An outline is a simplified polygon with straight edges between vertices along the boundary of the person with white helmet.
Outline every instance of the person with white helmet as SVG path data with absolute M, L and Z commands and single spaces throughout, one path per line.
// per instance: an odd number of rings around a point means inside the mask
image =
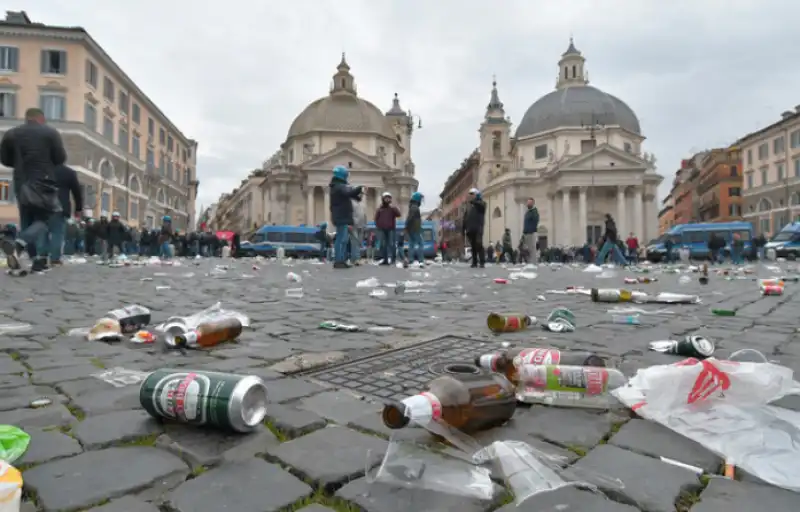
M 387 191 L 382 194 L 382 200 L 380 206 L 376 209 L 374 221 L 379 238 L 381 265 L 387 265 L 394 264 L 396 254 L 396 220 L 402 215 L 400 210 L 392 204 L 392 195 Z
M 118 251 L 118 254 L 123 254 L 123 245 L 126 235 L 126 229 L 120 218 L 120 214 L 118 211 L 114 211 L 107 227 L 107 247 L 106 258 L 113 258 L 115 255 L 115 247 Z
M 354 221 L 353 228 L 350 234 L 351 238 L 350 243 L 350 262 L 355 265 L 360 265 L 362 243 L 367 222 L 366 208 L 363 199 L 363 191 L 358 198 L 352 200 Z
M 485 222 L 486 203 L 482 199 L 480 191 L 473 187 L 469 192 L 469 202 L 465 211 L 462 223 L 462 231 L 470 244 L 472 260 L 471 268 L 476 268 L 479 264 L 482 269 L 485 265 L 486 253 L 483 246 L 482 240 Z

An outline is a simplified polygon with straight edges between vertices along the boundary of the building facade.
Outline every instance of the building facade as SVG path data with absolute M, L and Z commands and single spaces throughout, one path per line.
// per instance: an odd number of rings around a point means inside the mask
M 356 83 L 343 54 L 327 96 L 314 100 L 295 118 L 279 151 L 263 163 L 265 178 L 261 184 L 264 223 L 290 225 L 315 225 L 330 220 L 329 186 L 333 167 L 342 165 L 350 169 L 350 184 L 365 186 L 366 212 L 373 212 L 380 202 L 381 194 L 386 191 L 392 194 L 396 203 L 405 215 L 411 194 L 417 190 L 418 182 L 415 178 L 415 169 L 411 154 L 411 143 L 416 119 L 412 113 L 403 110 L 396 94 L 391 109 L 384 114 L 373 104 L 358 96 Z
M 742 190 L 743 217 L 752 223 L 757 232 L 766 236 L 773 235 L 789 222 L 800 220 L 800 104 L 794 110 L 784 112 L 780 120 L 737 141 L 736 146 L 740 149 L 744 171 Z
M 264 210 L 263 197 L 261 186 L 265 179 L 265 172 L 259 169 L 250 173 L 248 177 L 242 180 L 239 186 L 230 193 L 221 198 L 214 216 L 215 220 L 214 227 L 219 231 L 234 231 L 246 236 L 258 229 L 265 223 L 263 214 Z
M 707 153 L 705 151 L 696 154 L 690 158 L 681 160 L 681 167 L 676 171 L 671 192 L 674 203 L 673 215 L 674 224 L 683 224 L 699 222 L 700 216 L 700 196 L 698 192 L 699 181 L 701 170 L 701 164 Z
M 742 177 L 740 155 L 738 148 L 719 148 L 708 151 L 701 161 L 698 179 L 697 192 L 699 204 L 698 209 L 699 222 L 729 222 L 742 220 L 741 200 L 742 192 Z
M 174 225 L 181 230 L 194 226 L 195 200 L 199 183 L 196 172 L 198 143 L 184 135 L 84 29 L 49 26 L 32 22 L 24 12 L 8 12 L 5 21 L 0 21 L 0 133 L 22 123 L 26 108 L 38 107 L 43 110 L 49 124 L 61 132 L 68 155 L 67 164 L 78 172 L 86 205 L 96 217 L 116 211 L 132 226 L 155 226 L 165 214 L 171 215 Z M 11 185 L 11 169 L 0 166 L 0 222 L 19 222 Z
M 448 178 L 440 195 L 442 215 L 443 220 L 448 221 L 452 224 L 454 230 L 460 232 L 464 212 L 468 195 L 470 189 L 477 187 L 478 177 L 478 172 L 480 165 L 480 153 L 478 149 L 475 149 Z
M 662 202 L 662 207 L 658 214 L 658 226 L 659 224 L 658 232 L 660 236 L 671 228 L 675 224 L 674 219 L 675 219 L 674 212 L 674 201 L 671 191 L 664 199 Z
M 520 238 L 525 205 L 529 197 L 534 198 L 540 212 L 539 247 L 548 245 L 573 246 L 596 242 L 602 234 L 605 214 L 614 215 L 620 234 L 632 232 L 645 241 L 658 233 L 657 189 L 663 178 L 656 173 L 654 157 L 641 151 L 644 138 L 636 114 L 621 100 L 590 85 L 584 59 L 572 41 L 558 63 L 559 72 L 555 89 L 528 107 L 512 139 L 511 121 L 507 118 L 495 82 L 480 131 L 480 160 L 477 184 L 487 202 L 487 221 L 483 242 L 498 241 L 507 227 L 515 241 Z

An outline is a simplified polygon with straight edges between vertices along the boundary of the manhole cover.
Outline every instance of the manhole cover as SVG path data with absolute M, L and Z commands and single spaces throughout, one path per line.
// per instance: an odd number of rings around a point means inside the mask
M 499 349 L 499 344 L 479 340 L 450 336 L 446 336 L 428 342 L 367 357 L 321 370 L 305 373 L 304 376 L 335 386 L 349 389 L 363 395 L 369 395 L 382 399 L 402 399 L 423 390 L 428 382 L 439 375 L 449 373 L 480 373 L 479 369 L 472 364 L 476 356 Z

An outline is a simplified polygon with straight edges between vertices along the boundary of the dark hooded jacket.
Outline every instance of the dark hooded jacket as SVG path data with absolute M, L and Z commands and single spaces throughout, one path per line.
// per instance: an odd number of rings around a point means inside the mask
M 475 197 L 468 205 L 463 218 L 463 231 L 466 233 L 482 234 L 484 229 L 485 220 L 486 204 L 480 197 Z
M 405 223 L 405 228 L 408 233 L 418 233 L 422 231 L 422 220 L 420 206 L 418 202 L 412 201 L 409 203 L 409 207 Z
M 613 218 L 609 214 L 605 221 L 605 233 L 604 237 L 606 242 L 616 243 L 618 238 L 617 226 Z
M 58 189 L 58 195 L 62 208 L 64 217 L 71 217 L 72 212 L 80 213 L 83 209 L 83 199 L 79 181 L 76 171 L 65 165 L 58 165 L 55 171 L 55 177 Z M 74 202 L 74 209 L 70 204 L 70 196 L 71 194 Z
M 357 200 L 361 193 L 363 187 L 351 187 L 345 182 L 339 179 L 333 178 L 329 186 L 330 200 L 330 207 L 331 221 L 334 226 L 338 226 L 345 225 L 350 226 L 354 225 L 353 208 L 352 200 Z
M 61 205 L 58 199 L 55 171 L 56 166 L 64 164 L 66 160 L 66 154 L 60 134 L 53 127 L 33 122 L 27 122 L 4 133 L 0 145 L 0 162 L 7 167 L 13 168 L 13 182 L 15 193 L 21 205 L 44 209 L 54 212 L 61 212 Z M 31 189 L 32 194 L 21 193 L 24 184 Z M 26 200 L 35 196 L 34 203 L 26 205 Z

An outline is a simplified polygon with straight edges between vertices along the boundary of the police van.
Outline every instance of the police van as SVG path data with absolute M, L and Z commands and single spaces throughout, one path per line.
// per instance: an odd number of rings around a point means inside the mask
M 795 222 L 787 225 L 765 245 L 765 250 L 774 249 L 777 257 L 786 258 L 792 260 L 796 260 L 800 255 L 800 222 Z

